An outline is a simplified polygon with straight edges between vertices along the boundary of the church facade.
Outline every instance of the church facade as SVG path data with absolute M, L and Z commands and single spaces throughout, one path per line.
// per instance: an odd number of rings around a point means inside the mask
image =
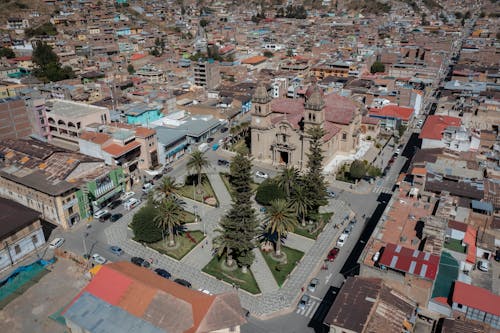
M 259 85 L 255 92 L 252 101 L 251 140 L 251 152 L 254 159 L 278 166 L 294 166 L 300 170 L 305 169 L 307 162 L 307 155 L 309 151 L 309 138 L 307 133 L 309 128 L 318 126 L 324 129 L 323 148 L 326 164 L 336 154 L 350 154 L 355 152 L 359 142 L 361 119 L 361 113 L 357 104 L 348 98 L 335 94 L 331 94 L 324 96 L 321 90 L 316 84 L 312 84 L 306 92 L 305 98 L 297 99 L 282 98 L 272 99 L 263 85 Z

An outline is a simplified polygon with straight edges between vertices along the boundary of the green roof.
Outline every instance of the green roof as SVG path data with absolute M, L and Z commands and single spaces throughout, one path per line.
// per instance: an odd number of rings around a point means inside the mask
M 432 295 L 432 298 L 438 297 L 442 297 L 449 298 L 451 291 L 453 283 L 457 279 L 459 270 L 459 264 L 455 258 L 453 258 L 451 254 L 445 251 L 443 251 L 441 255 L 438 274 L 436 278 Z

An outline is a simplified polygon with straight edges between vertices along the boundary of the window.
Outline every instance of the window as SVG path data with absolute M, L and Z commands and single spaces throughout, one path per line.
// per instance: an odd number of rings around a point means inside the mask
M 15 252 L 15 254 L 17 254 L 21 253 L 21 249 L 19 244 L 16 244 L 14 248 Z
M 68 209 L 68 213 L 69 215 L 73 214 L 73 207 L 69 207 Z
M 33 244 L 37 244 L 38 243 L 38 239 L 37 235 L 33 235 L 32 238 L 32 240 Z
M 463 305 L 462 307 L 462 304 L 457 304 L 457 307 L 460 309 L 462 309 Z
M 287 141 L 286 135 L 283 134 L 282 137 L 283 142 L 286 143 Z
M 347 134 L 348 133 L 344 132 L 342 134 L 342 140 L 345 140 L 343 141 L 347 140 Z
M 257 141 L 260 141 L 260 134 L 257 134 Z

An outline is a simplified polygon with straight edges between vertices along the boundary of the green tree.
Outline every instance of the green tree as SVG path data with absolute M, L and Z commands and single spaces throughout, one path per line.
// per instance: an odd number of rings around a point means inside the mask
M 209 21 L 205 19 L 201 19 L 200 22 L 200 26 L 202 27 L 206 27 L 209 23 Z
M 181 225 L 182 223 L 181 219 L 183 210 L 177 201 L 172 197 L 167 197 L 162 200 L 158 207 L 156 216 L 154 217 L 154 221 L 162 232 L 162 238 L 166 230 L 168 232 L 169 238 L 168 246 L 172 247 L 175 246 L 175 240 L 174 236 L 175 228 Z
M 276 243 L 275 252 L 276 256 L 281 256 L 281 241 L 282 237 L 287 235 L 287 233 L 293 231 L 297 223 L 297 219 L 295 215 L 292 207 L 290 207 L 286 200 L 281 199 L 277 199 L 272 201 L 270 206 L 266 212 L 265 223 L 265 229 L 272 235 L 276 235 Z
M 155 192 L 160 194 L 165 198 L 171 197 L 171 196 L 176 194 L 180 187 L 179 186 L 172 177 L 168 176 L 164 176 L 166 177 L 163 177 L 160 183 L 156 186 L 155 191 Z
M 15 53 L 14 52 L 11 48 L 5 47 L 0 47 L 0 58 L 5 57 L 8 59 L 11 59 L 16 57 Z
M 135 240 L 141 242 L 151 243 L 156 242 L 162 239 L 162 231 L 157 225 L 154 220 L 155 216 L 157 215 L 157 210 L 153 205 L 149 205 L 149 204 L 142 207 L 133 217 L 132 222 L 130 226 L 133 231 Z
M 264 56 L 268 58 L 272 58 L 274 55 L 271 51 L 267 50 L 263 52 L 263 56 Z
M 226 265 L 230 267 L 234 264 L 233 254 L 233 250 L 237 247 L 238 242 L 235 239 L 230 232 L 228 232 L 230 226 L 232 226 L 232 223 L 229 223 L 229 227 L 227 220 L 223 218 L 220 223 L 221 229 L 216 229 L 215 232 L 219 234 L 212 240 L 212 245 L 215 250 L 218 257 L 225 255 L 226 257 Z
M 286 198 L 289 199 L 291 195 L 292 189 L 293 187 L 297 185 L 299 178 L 299 174 L 297 169 L 296 168 L 292 166 L 293 167 L 283 169 L 279 176 L 277 180 L 277 183 L 281 190 L 286 194 Z
M 34 75 L 40 79 L 46 82 L 51 81 L 58 81 L 76 77 L 71 67 L 67 66 L 61 68 L 58 57 L 54 52 L 50 46 L 45 43 L 38 43 L 34 49 L 32 56 L 32 59 L 35 66 Z
M 366 172 L 366 165 L 363 161 L 359 160 L 356 160 L 352 162 L 352 163 L 349 170 L 350 176 L 352 178 L 358 180 L 365 176 Z
M 290 204 L 293 209 L 297 215 L 297 218 L 300 219 L 302 226 L 306 226 L 306 216 L 308 215 L 309 209 L 311 206 L 311 201 L 306 192 L 302 186 L 295 186 L 293 189 L 291 198 L 290 199 Z
M 285 199 L 288 197 L 283 190 L 279 186 L 276 179 L 267 179 L 262 182 L 257 189 L 255 197 L 255 201 L 260 204 L 266 206 L 270 205 L 270 202 L 274 199 Z
M 307 154 L 308 159 L 307 164 L 307 172 L 303 178 L 303 185 L 306 191 L 308 197 L 311 202 L 311 207 L 310 212 L 317 213 L 320 206 L 327 204 L 326 195 L 326 186 L 322 171 L 322 164 L 324 158 L 322 148 L 323 139 L 325 132 L 321 127 L 313 127 L 307 130 L 307 135 L 310 142 L 309 151 Z
M 127 67 L 127 70 L 130 75 L 134 74 L 135 73 L 135 69 L 133 65 L 131 64 L 130 63 Z
M 381 72 L 385 72 L 385 65 L 382 63 L 378 61 L 375 61 L 372 65 L 370 69 L 370 71 L 372 74 Z
M 204 155 L 204 153 L 198 150 L 195 150 L 195 151 L 191 153 L 190 158 L 187 164 L 187 168 L 190 172 L 193 171 L 196 173 L 198 178 L 197 183 L 198 191 L 202 190 L 201 189 L 201 182 L 202 170 L 210 165 L 209 161 L 208 161 Z

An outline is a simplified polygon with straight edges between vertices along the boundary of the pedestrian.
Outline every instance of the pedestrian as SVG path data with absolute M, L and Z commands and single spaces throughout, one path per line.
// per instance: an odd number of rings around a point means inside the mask
M 304 287 L 301 287 L 301 292 L 304 292 Z
M 208 245 L 208 238 L 205 243 L 205 245 L 209 246 Z
M 202 244 L 201 246 L 202 250 L 204 248 L 204 244 Z

